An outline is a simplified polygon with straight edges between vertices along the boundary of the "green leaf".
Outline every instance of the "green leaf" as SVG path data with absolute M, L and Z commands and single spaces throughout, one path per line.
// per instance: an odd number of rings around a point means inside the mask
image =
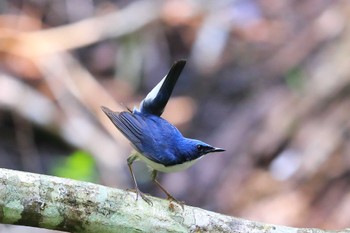
M 84 181 L 97 182 L 97 174 L 96 169 L 95 162 L 91 154 L 85 151 L 77 150 L 68 156 L 68 157 L 58 161 L 57 165 L 52 168 L 50 173 L 56 176 L 78 180 Z
M 285 79 L 286 83 L 289 88 L 294 90 L 297 91 L 302 91 L 304 87 L 304 74 L 302 70 L 300 68 L 296 67 L 296 68 L 289 70 L 290 71 L 286 74 Z

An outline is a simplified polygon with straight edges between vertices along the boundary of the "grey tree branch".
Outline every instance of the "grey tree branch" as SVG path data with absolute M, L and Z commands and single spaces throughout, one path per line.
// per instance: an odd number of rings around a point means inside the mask
M 73 232 L 90 232 L 97 233 L 102 232 L 106 233 L 119 232 L 239 232 L 280 232 L 284 233 L 301 232 L 311 232 L 315 233 L 332 232 L 316 229 L 301 229 L 255 222 L 223 215 L 194 207 L 186 206 L 182 209 L 176 205 L 169 205 L 169 201 L 151 197 L 154 206 L 150 206 L 142 200 L 135 201 L 135 194 L 117 189 L 94 184 L 55 177 L 4 169 L 0 169 L 0 223 L 22 225 Z M 341 232 L 350 232 L 349 228 Z
M 26 33 L 18 32 L 10 30 L 1 30 L 0 39 L 0 50 L 31 58 L 57 52 L 80 47 L 88 45 L 107 38 L 116 38 L 131 33 L 140 29 L 151 23 L 160 17 L 159 9 L 161 5 L 161 1 L 137 1 L 130 4 L 124 8 L 118 11 L 104 15 L 86 19 L 71 24 L 49 29 Z M 66 38 L 69 34 L 69 39 Z

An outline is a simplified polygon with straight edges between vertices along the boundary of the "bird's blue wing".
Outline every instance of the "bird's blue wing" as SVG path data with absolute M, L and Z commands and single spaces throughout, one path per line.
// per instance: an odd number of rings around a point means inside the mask
M 145 152 L 145 142 L 147 142 L 149 138 L 144 132 L 144 130 L 147 130 L 147 125 L 143 118 L 139 115 L 136 115 L 130 112 L 115 112 L 106 107 L 102 106 L 101 108 L 103 111 L 109 118 L 113 123 L 131 143 L 135 146 L 138 151 L 149 159 L 155 162 L 160 163 L 158 159 L 151 155 Z
M 170 97 L 176 83 L 186 63 L 186 60 L 180 60 L 175 62 L 171 68 L 169 72 L 152 90 L 140 104 L 140 112 L 154 115 L 159 116 L 163 113 L 165 107 Z
M 106 107 L 102 106 L 101 108 L 103 111 L 109 118 L 113 123 L 135 146 L 141 142 L 142 138 L 142 132 L 141 123 L 134 118 L 132 114 L 133 113 L 125 112 L 115 112 Z

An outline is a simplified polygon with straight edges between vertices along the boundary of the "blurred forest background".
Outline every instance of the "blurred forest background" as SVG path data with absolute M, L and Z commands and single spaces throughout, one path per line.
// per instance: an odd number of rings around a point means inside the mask
M 161 175 L 160 180 L 174 196 L 188 204 L 234 216 L 288 226 L 340 229 L 350 226 L 350 1 L 322 0 L 226 0 L 209 1 L 189 0 L 64 0 L 1 0 L 0 8 L 0 167 L 73 178 L 125 189 L 133 186 L 126 163 L 131 147 L 100 109 L 101 104 L 117 110 L 135 106 L 167 72 L 174 61 L 183 58 L 189 60 L 163 116 L 176 125 L 186 136 L 200 139 L 218 147 L 226 148 L 226 152 L 208 155 L 193 167 L 183 172 Z M 137 162 L 134 168 L 142 190 L 153 195 L 164 197 L 151 181 L 143 164 Z M 0 225 L 0 232 L 53 232 L 48 230 Z

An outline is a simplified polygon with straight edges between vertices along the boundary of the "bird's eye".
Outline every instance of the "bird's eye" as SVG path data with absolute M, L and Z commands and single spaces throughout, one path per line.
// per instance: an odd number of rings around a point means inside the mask
M 197 145 L 197 149 L 200 150 L 204 149 L 203 148 L 203 146 L 201 145 Z

